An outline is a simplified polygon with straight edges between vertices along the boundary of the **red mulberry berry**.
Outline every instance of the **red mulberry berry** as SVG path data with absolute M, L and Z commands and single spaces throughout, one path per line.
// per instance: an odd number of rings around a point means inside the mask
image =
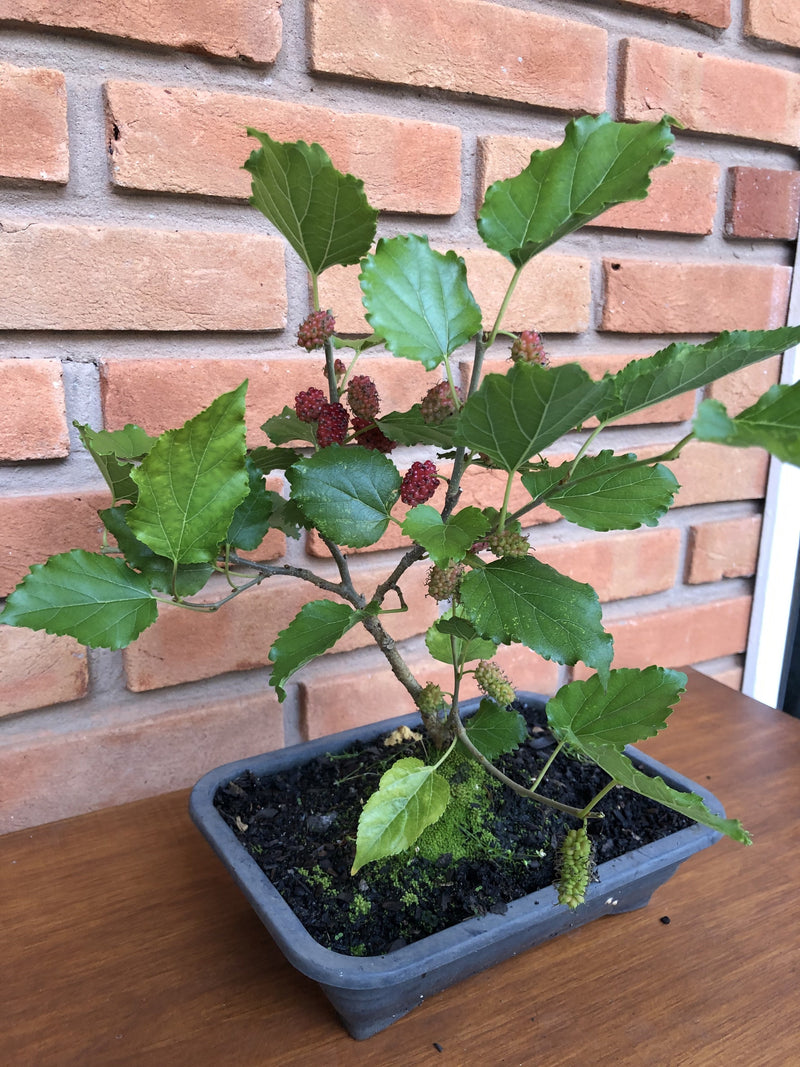
M 371 378 L 366 375 L 355 375 L 350 381 L 348 387 L 348 399 L 350 407 L 354 415 L 365 420 L 373 420 L 378 413 L 380 405 L 379 395 L 375 384 Z
M 441 423 L 450 415 L 454 413 L 456 409 L 449 383 L 446 381 L 442 381 L 428 390 L 421 402 L 420 409 L 425 424 L 434 425 Z M 462 391 L 456 387 L 456 393 L 460 403 L 463 399 Z
M 309 351 L 323 346 L 325 341 L 332 335 L 335 329 L 335 321 L 330 311 L 319 310 L 311 313 L 301 324 L 298 330 L 297 341 L 298 346 L 302 347 Z
M 397 443 L 388 438 L 379 427 L 375 425 L 373 421 L 354 416 L 351 422 L 356 434 L 356 442 L 366 448 L 384 453 L 389 453 L 395 448 Z
M 406 473 L 402 481 L 400 493 L 401 500 L 408 505 L 414 506 L 424 503 L 432 497 L 438 487 L 438 479 L 434 463 L 430 459 L 423 462 L 415 461 Z
M 325 403 L 320 411 L 317 433 L 317 442 L 320 447 L 326 447 L 332 443 L 342 444 L 347 434 L 349 423 L 349 417 L 343 406 L 339 403 Z
M 519 361 L 538 364 L 545 367 L 549 366 L 549 360 L 545 352 L 540 334 L 535 331 L 523 331 L 517 339 L 513 342 L 511 350 L 511 359 L 515 362 Z
M 304 422 L 313 422 L 319 419 L 321 411 L 326 402 L 325 394 L 319 389 L 312 387 L 297 394 L 295 398 L 295 410 L 299 419 Z

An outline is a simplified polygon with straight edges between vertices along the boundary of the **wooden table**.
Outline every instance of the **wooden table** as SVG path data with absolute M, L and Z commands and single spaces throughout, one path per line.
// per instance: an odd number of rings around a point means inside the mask
M 321 992 L 287 965 L 186 815 L 186 791 L 0 837 L 0 892 L 2 901 L 0 1063 L 7 1067 L 111 1067 L 121 1065 L 330 1067 L 334 1065 L 480 1065 L 687 1067 L 791 1067 L 800 1063 L 800 722 L 692 673 L 689 688 L 666 734 L 642 747 L 712 789 L 755 836 L 751 849 L 726 840 L 688 861 L 643 911 L 602 919 L 440 994 L 379 1035 L 359 1044 L 346 1035 Z

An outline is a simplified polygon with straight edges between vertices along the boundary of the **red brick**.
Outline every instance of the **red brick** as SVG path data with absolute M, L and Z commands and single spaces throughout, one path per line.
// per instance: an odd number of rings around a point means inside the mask
M 0 360 L 0 394 L 4 398 L 0 410 L 0 460 L 12 461 L 59 458 L 69 454 L 69 440 L 65 411 L 65 400 L 60 361 L 45 359 L 12 359 Z
M 0 329 L 131 330 L 264 330 L 281 328 L 285 325 L 286 295 L 282 242 L 275 237 L 213 232 L 170 231 L 15 221 L 0 224 Z
M 179 696 L 166 706 L 158 700 L 132 706 L 130 701 L 106 702 L 103 708 L 82 721 L 67 720 L 62 728 L 27 723 L 14 734 L 6 734 L 0 753 L 0 833 L 31 826 L 192 786 L 201 775 L 218 765 L 280 747 L 284 744 L 282 712 L 274 694 L 265 688 L 256 693 L 243 691 L 229 678 L 224 696 L 194 693 L 190 700 Z
M 749 577 L 755 573 L 760 542 L 761 518 L 758 514 L 750 516 L 693 525 L 690 530 L 687 576 L 687 582 L 694 584 L 719 581 L 724 578 Z
M 669 164 L 654 171 L 646 200 L 619 205 L 606 211 L 589 225 L 614 228 L 697 234 L 708 234 L 712 231 L 716 207 L 719 166 L 712 161 L 675 155 Z M 499 135 L 481 138 L 479 142 L 479 207 L 487 187 L 495 181 L 514 176 L 526 167 L 534 150 L 553 147 L 554 143 L 529 138 Z
M 800 47 L 800 2 L 796 0 L 744 0 L 744 35 L 795 48 Z
M 704 442 L 692 441 L 683 449 L 680 457 L 667 464 L 673 472 L 681 486 L 673 505 L 677 507 L 733 500 L 759 499 L 764 496 L 770 456 L 765 451 L 755 448 L 738 449 Z M 650 450 L 635 449 L 640 457 Z
M 580 333 L 588 327 L 591 301 L 590 261 L 581 257 L 546 253 L 535 258 L 523 272 L 508 307 L 503 325 L 506 330 L 523 330 L 535 326 L 544 331 L 564 333 Z M 482 310 L 485 328 L 491 327 L 514 271 L 513 266 L 499 254 L 483 249 L 456 249 L 466 262 L 469 286 Z M 320 280 L 320 304 L 333 309 L 341 333 L 360 334 L 371 332 L 365 321 L 358 278 L 360 267 L 334 267 L 324 273 Z
M 0 112 L 3 116 L 3 135 L 0 139 L 0 175 L 7 178 L 66 183 L 69 176 L 69 154 L 67 120 L 67 102 L 65 80 L 62 72 L 44 68 L 25 69 L 0 62 Z
M 673 116 L 690 130 L 735 136 L 794 146 L 800 144 L 800 129 L 797 118 L 800 101 L 800 75 L 792 71 L 639 39 L 628 39 L 624 53 L 622 100 L 622 117 L 631 120 L 657 120 L 665 113 Z
M 77 700 L 86 694 L 89 680 L 86 650 L 71 637 L 58 637 L 29 629 L 0 625 L 0 717 L 63 702 Z
M 11 592 L 27 573 L 31 564 L 44 562 L 48 556 L 77 548 L 98 551 L 102 543 L 101 533 L 102 525 L 96 509 L 110 506 L 110 494 L 104 490 L 85 489 L 51 495 L 47 494 L 0 497 L 0 597 Z
M 798 235 L 798 219 L 800 215 L 800 171 L 779 170 L 747 167 L 734 167 L 730 169 L 731 179 L 731 192 L 726 213 L 726 231 L 730 236 L 749 238 L 771 238 L 794 240 Z
M 708 386 L 708 395 L 724 404 L 729 414 L 736 415 L 756 402 L 764 392 L 779 381 L 781 362 L 781 356 L 775 356 L 744 368 L 726 376 Z
M 280 0 L 205 0 L 201 3 L 185 0 L 151 0 L 147 3 L 132 5 L 119 0 L 72 0 L 67 4 L 54 0 L 0 0 L 0 20 L 28 23 L 38 26 L 77 30 L 229 58 L 249 60 L 259 63 L 271 63 L 277 56 L 281 42 Z
M 444 6 L 433 0 L 373 0 L 369 3 L 346 0 L 310 0 L 311 68 L 318 72 L 517 101 L 555 109 L 598 112 L 605 107 L 607 35 L 604 30 L 582 23 L 477 0 L 452 0 Z
M 782 266 L 717 262 L 654 262 L 638 259 L 607 259 L 603 261 L 605 292 L 601 329 L 626 333 L 713 333 L 724 330 L 773 328 L 785 324 L 788 305 L 791 268 Z
M 731 22 L 730 7 L 730 0 L 620 0 L 624 4 L 630 6 L 649 9 L 673 15 L 683 19 L 691 19 L 718 28 L 728 28 Z
M 602 602 L 647 595 L 672 588 L 677 576 L 681 539 L 680 531 L 676 529 L 643 530 L 566 543 L 536 546 L 534 553 L 537 558 L 577 581 L 587 583 L 594 588 Z
M 274 140 L 317 142 L 329 153 L 335 166 L 364 180 L 366 194 L 374 206 L 387 211 L 445 215 L 456 213 L 460 205 L 461 134 L 458 127 L 365 113 L 344 114 L 295 102 L 226 93 L 128 82 L 111 82 L 106 85 L 109 148 L 113 182 L 120 187 L 241 199 L 249 198 L 251 177 L 241 166 L 259 144 L 246 136 L 247 126 L 266 131 Z

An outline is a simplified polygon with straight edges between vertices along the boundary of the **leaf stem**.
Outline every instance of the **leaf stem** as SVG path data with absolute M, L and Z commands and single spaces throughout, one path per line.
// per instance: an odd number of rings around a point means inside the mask
M 597 794 L 581 812 L 579 817 L 586 819 L 592 816 L 597 817 L 602 813 L 594 813 L 593 810 L 596 806 L 610 790 L 619 784 L 615 779 L 611 779 L 611 781 L 601 790 Z
M 509 303 L 520 277 L 524 264 L 516 268 L 505 294 L 496 318 L 494 325 L 486 342 L 486 347 L 489 348 L 494 341 L 500 328 L 501 324 Z
M 531 786 L 531 790 L 537 790 L 544 778 L 547 772 L 563 747 L 564 741 L 559 741 L 554 750 L 546 762 Z

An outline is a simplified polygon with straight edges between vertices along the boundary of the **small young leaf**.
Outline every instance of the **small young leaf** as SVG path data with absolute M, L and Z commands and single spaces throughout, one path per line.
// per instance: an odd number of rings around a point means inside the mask
M 150 588 L 180 597 L 190 596 L 202 589 L 213 572 L 212 563 L 180 564 L 175 567 L 172 560 L 155 554 L 149 547 L 135 537 L 127 523 L 127 515 L 132 508 L 131 504 L 122 504 L 115 507 L 98 511 L 99 516 L 116 541 L 129 566 L 141 572 L 148 581 Z
M 261 148 L 253 152 L 244 166 L 253 176 L 251 203 L 273 223 L 294 248 L 312 274 L 318 275 L 332 265 L 356 264 L 368 251 L 374 239 L 378 212 L 370 206 L 364 193 L 362 180 L 336 170 L 324 149 L 318 144 L 279 142 L 273 140 L 265 133 L 249 128 L 247 132 L 261 143 Z
M 733 418 L 728 415 L 723 405 L 718 401 L 711 399 L 701 402 L 693 429 L 698 440 L 715 442 L 734 447 L 747 447 L 752 446 L 764 448 L 781 460 L 796 465 L 800 465 L 800 381 L 790 385 L 774 385 L 753 405 Z
M 421 412 L 420 404 L 416 404 L 406 412 L 392 412 L 377 419 L 377 425 L 389 439 L 406 446 L 418 444 L 426 444 L 445 449 L 453 448 L 457 417 L 452 414 L 439 424 L 429 424 L 424 421 Z
M 437 821 L 445 811 L 450 798 L 449 783 L 431 767 L 414 758 L 399 759 L 382 775 L 378 790 L 370 796 L 361 813 L 358 828 L 356 854 L 350 874 L 354 874 L 367 863 L 403 852 L 414 843 L 426 827 Z
M 387 346 L 395 355 L 419 361 L 431 371 L 457 348 L 466 342 L 481 328 L 481 312 L 467 284 L 465 263 L 454 251 L 442 254 L 431 249 L 426 238 L 410 235 L 379 240 L 375 253 L 364 258 L 360 279 L 367 319 L 373 329 L 383 335 Z
M 83 444 L 94 454 L 105 456 L 113 456 L 120 460 L 140 460 L 151 451 L 159 438 L 148 435 L 141 427 L 134 424 L 126 424 L 122 429 L 114 431 L 92 429 L 75 421 L 73 425 L 78 429 Z
M 502 755 L 514 751 L 526 738 L 528 734 L 526 719 L 518 712 L 506 710 L 490 699 L 482 699 L 477 712 L 466 721 L 465 730 L 471 742 L 488 760 L 493 761 Z
M 130 476 L 133 468 L 133 463 L 120 461 L 113 451 L 113 442 L 108 441 L 115 436 L 107 431 L 94 431 L 88 426 L 74 421 L 73 424 L 78 431 L 82 443 L 92 457 L 112 493 L 112 499 L 114 503 L 126 500 L 136 503 L 138 495 L 138 488 Z M 156 439 L 148 439 L 154 444 Z
M 56 635 L 70 635 L 84 645 L 114 649 L 124 648 L 157 618 L 157 605 L 146 578 L 132 570 L 122 560 L 81 550 L 73 550 L 52 557 L 43 564 L 33 564 L 29 573 L 9 596 L 0 618 L 0 622 L 47 632 Z
M 445 567 L 451 562 L 459 562 L 466 556 L 474 542 L 484 535 L 489 527 L 489 521 L 480 509 L 473 507 L 464 508 L 444 522 L 436 509 L 426 504 L 413 507 L 407 514 L 402 526 L 402 532 L 424 547 L 436 566 Z
M 260 427 L 270 439 L 274 445 L 278 446 L 293 442 L 305 442 L 311 444 L 316 444 L 312 424 L 300 421 L 295 409 L 285 406 L 280 414 L 271 417 Z
M 321 533 L 337 544 L 353 547 L 364 547 L 372 544 L 380 538 L 388 526 L 390 511 L 398 499 L 401 479 L 395 465 L 381 453 L 358 446 L 331 445 L 298 462 L 286 473 L 292 488 L 292 498 Z
M 318 600 L 306 604 L 284 630 L 280 631 L 270 652 L 270 659 L 274 662 L 269 683 L 275 687 L 279 700 L 283 701 L 286 696 L 283 686 L 290 676 L 306 664 L 329 649 L 364 616 L 363 612 L 355 610 L 345 604 L 328 600 Z
M 248 494 L 234 512 L 225 540 L 231 547 L 248 551 L 256 549 L 260 544 L 271 524 L 274 494 L 265 489 L 263 473 L 248 455 L 246 461 L 246 469 L 248 477 Z
M 497 649 L 497 644 L 478 636 L 473 625 L 466 619 L 454 616 L 451 609 L 428 628 L 425 638 L 426 646 L 431 656 L 441 662 L 453 664 L 453 644 L 450 637 L 455 637 L 456 663 L 468 663 L 482 659 L 492 659 Z

